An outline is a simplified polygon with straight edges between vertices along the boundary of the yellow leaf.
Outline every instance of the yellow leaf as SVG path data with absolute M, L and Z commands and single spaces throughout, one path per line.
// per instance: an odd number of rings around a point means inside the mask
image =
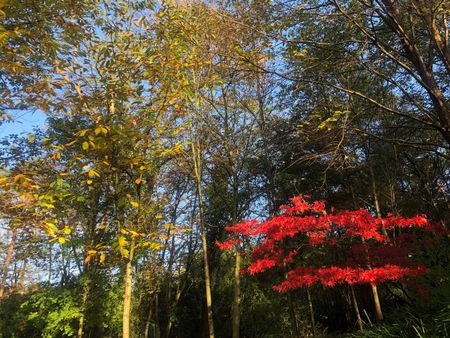
M 64 229 L 64 233 L 67 235 L 69 235 L 71 233 L 71 229 L 69 227 L 65 227 Z
M 34 141 L 35 140 L 35 136 L 31 134 L 28 135 L 28 140 L 30 143 Z
M 94 255 L 98 252 L 95 250 L 88 250 L 88 254 L 90 255 Z
M 118 242 L 120 248 L 123 248 L 127 243 L 126 238 L 124 236 L 120 236 Z
M 130 250 L 125 249 L 121 249 L 120 251 L 122 255 L 122 256 L 127 257 L 128 257 L 129 251 Z
M 135 201 L 130 201 L 130 203 L 133 207 L 137 207 L 140 205 Z
M 134 237 L 138 237 L 139 235 L 136 231 L 130 230 L 129 231 L 132 235 Z
M 88 181 L 87 179 L 87 183 L 88 185 L 92 184 L 93 181 L 89 179 Z
M 150 246 L 150 250 L 155 251 L 156 251 L 162 248 L 164 246 L 160 243 L 151 243 Z
M 139 170 L 140 169 L 142 171 L 146 168 L 144 166 L 140 166 Z
M 45 222 L 45 223 L 47 230 L 48 234 L 52 236 L 56 233 L 55 232 L 57 229 L 56 225 L 50 222 Z
M 86 141 L 82 143 L 82 149 L 84 150 L 88 150 L 89 148 L 89 143 Z
M 160 214 L 158 214 L 157 216 L 156 214 L 156 219 L 161 219 L 164 217 Z
M 77 134 L 81 137 L 83 137 L 88 131 L 88 129 L 84 129 L 84 130 L 79 131 Z
M 59 237 L 58 240 L 59 243 L 64 244 L 66 240 L 65 238 L 61 237 Z
M 138 185 L 140 185 L 142 181 L 139 177 L 138 179 L 135 180 L 135 183 Z
M 88 171 L 88 176 L 91 177 L 96 177 L 94 176 L 100 177 L 100 174 L 96 171 L 92 169 Z
M 102 252 L 100 255 L 100 263 L 104 263 L 106 255 L 104 255 L 106 254 Z

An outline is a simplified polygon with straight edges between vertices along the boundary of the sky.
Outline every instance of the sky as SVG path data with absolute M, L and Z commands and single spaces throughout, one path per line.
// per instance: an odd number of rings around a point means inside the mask
M 39 111 L 35 111 L 37 112 L 23 111 L 17 112 L 13 114 L 14 118 L 12 122 L 6 122 L 0 125 L 0 139 L 8 136 L 12 134 L 27 134 L 33 131 L 33 127 L 45 128 L 46 116 L 43 112 Z

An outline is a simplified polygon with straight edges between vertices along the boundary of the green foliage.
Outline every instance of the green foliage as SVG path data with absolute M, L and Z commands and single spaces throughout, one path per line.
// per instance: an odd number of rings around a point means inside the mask
M 1 321 L 2 327 L 1 331 L 4 337 L 43 337 L 47 338 L 56 337 L 75 337 L 78 323 L 81 313 L 81 309 L 77 290 L 72 288 L 65 288 L 47 287 L 43 289 L 23 296 L 13 296 L 6 300 L 1 306 L 2 318 L 8 319 L 7 313 L 13 314 L 13 320 Z M 11 313 L 11 307 L 16 308 Z
M 377 338 L 381 337 L 394 338 L 406 338 L 415 337 L 419 338 L 438 337 L 446 338 L 450 337 L 450 306 L 446 306 L 438 311 L 438 315 L 436 316 L 431 313 L 423 314 L 419 317 L 410 312 L 406 311 L 402 314 L 398 314 L 392 319 L 385 323 L 378 324 L 373 327 L 368 327 L 362 332 L 360 332 L 346 335 L 342 337 L 355 338 Z
M 97 275 L 95 280 L 90 282 L 90 294 L 85 305 L 81 296 L 85 285 L 86 279 L 82 277 L 83 285 L 72 282 L 64 286 L 43 286 L 32 292 L 21 294 L 12 294 L 0 303 L 0 338 L 43 337 L 47 338 L 66 337 L 74 337 L 78 335 L 79 321 L 83 313 L 85 317 L 85 332 L 90 332 L 97 336 L 115 335 L 119 334 L 121 327 L 121 283 L 113 283 L 111 287 L 107 285 L 105 276 Z

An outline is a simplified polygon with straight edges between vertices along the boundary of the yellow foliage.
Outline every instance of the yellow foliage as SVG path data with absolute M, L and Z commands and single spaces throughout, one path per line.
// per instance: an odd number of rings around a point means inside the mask
M 331 127 L 328 125 L 332 122 L 337 122 L 340 117 L 341 116 L 350 113 L 349 111 L 335 111 L 330 117 L 323 121 L 318 125 L 318 129 L 322 129 L 327 128 L 327 130 L 331 130 Z
M 102 263 L 103 264 L 105 260 L 106 255 L 104 255 L 106 254 L 102 252 L 100 255 L 100 263 Z

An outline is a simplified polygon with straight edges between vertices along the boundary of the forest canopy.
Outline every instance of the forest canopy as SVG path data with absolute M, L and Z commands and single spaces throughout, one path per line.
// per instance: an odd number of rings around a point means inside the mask
M 0 338 L 60 337 L 187 338 L 210 337 L 448 337 L 450 328 L 450 166 L 450 2 L 443 0 L 240 0 L 236 1 L 170 0 L 0 0 L 0 301 Z M 45 116 L 37 126 L 26 121 L 29 116 Z

